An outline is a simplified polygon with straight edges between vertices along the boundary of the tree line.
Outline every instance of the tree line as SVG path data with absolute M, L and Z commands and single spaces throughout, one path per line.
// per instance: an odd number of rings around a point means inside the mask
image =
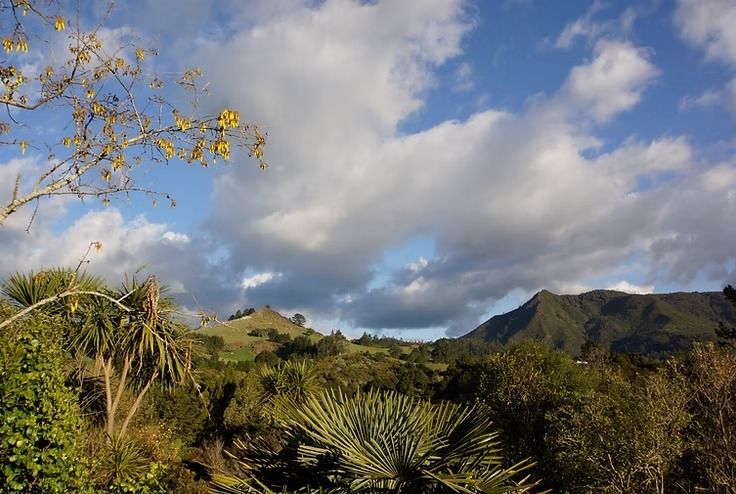
M 178 322 L 177 309 L 155 277 L 125 280 L 117 289 L 82 273 L 60 269 L 12 276 L 2 284 L 1 320 L 0 352 L 0 492 L 398 492 L 583 492 L 640 493 L 733 492 L 736 480 L 736 353 L 729 328 L 723 328 L 721 343 L 697 344 L 690 352 L 662 361 L 609 353 L 594 344 L 585 344 L 582 360 L 530 340 L 479 355 L 461 351 L 445 370 L 429 367 L 418 359 L 396 358 L 389 353 L 345 353 L 346 338 L 338 331 L 315 342 L 303 335 L 280 343 L 273 360 L 258 359 L 245 366 L 230 364 L 217 358 L 225 346 L 221 337 L 205 337 Z M 75 297 L 53 298 L 71 287 L 85 287 Z

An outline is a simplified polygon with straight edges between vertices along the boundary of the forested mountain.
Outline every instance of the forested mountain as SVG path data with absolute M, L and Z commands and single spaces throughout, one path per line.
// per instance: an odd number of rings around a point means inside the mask
M 657 355 L 669 354 L 690 348 L 693 341 L 715 340 L 715 330 L 721 322 L 732 326 L 736 321 L 736 310 L 719 292 L 654 294 L 640 295 L 608 290 L 596 290 L 577 295 L 558 295 L 543 289 L 520 307 L 505 314 L 494 316 L 463 337 L 483 339 L 487 341 L 515 342 L 528 337 L 577 355 L 585 341 L 594 341 L 613 351 Z

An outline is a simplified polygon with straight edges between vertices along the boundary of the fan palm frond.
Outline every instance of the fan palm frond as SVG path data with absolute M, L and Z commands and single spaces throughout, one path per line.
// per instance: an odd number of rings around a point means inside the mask
M 16 306 L 24 308 L 29 307 L 51 297 L 61 294 L 66 291 L 74 290 L 83 291 L 99 291 L 105 286 L 101 278 L 65 268 L 52 268 L 44 271 L 24 273 L 17 272 L 9 277 L 2 285 L 2 293 Z M 47 312 L 63 313 L 68 305 L 65 301 L 60 301 L 50 307 L 46 307 Z M 79 300 L 83 299 L 87 301 L 88 297 L 80 296 Z
M 403 493 L 496 493 L 528 492 L 533 485 L 519 475 L 531 465 L 525 461 L 504 469 L 496 432 L 487 416 L 477 409 L 446 403 L 436 405 L 395 392 L 374 391 L 347 397 L 341 391 L 330 390 L 306 398 L 302 403 L 282 402 L 283 417 L 291 442 L 278 454 L 285 463 L 284 469 L 307 471 L 312 481 L 287 486 L 294 491 L 318 484 L 330 492 Z M 255 474 L 264 472 L 261 461 L 249 462 Z M 290 479 L 284 473 L 282 479 Z

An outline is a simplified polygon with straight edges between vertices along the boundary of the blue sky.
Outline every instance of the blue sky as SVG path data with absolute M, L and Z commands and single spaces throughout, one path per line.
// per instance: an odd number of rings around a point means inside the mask
M 631 292 L 717 290 L 734 280 L 736 191 L 736 8 L 734 0 L 568 1 L 537 0 L 299 1 L 139 1 L 119 5 L 107 23 L 111 33 L 127 33 L 159 49 L 159 71 L 172 75 L 192 66 L 202 67 L 209 85 L 206 110 L 229 106 L 269 131 L 266 173 L 242 155 L 228 165 L 202 170 L 174 162 L 137 177 L 140 183 L 174 194 L 179 207 L 172 209 L 140 197 L 120 198 L 106 208 L 94 201 L 50 200 L 43 204 L 30 233 L 24 233 L 28 212 L 0 227 L 0 273 L 76 262 L 90 241 L 101 240 L 105 247 L 88 268 L 114 281 L 137 269 L 158 274 L 187 309 L 208 308 L 225 317 L 239 308 L 269 304 L 286 314 L 302 312 L 316 329 L 358 335 L 364 330 L 420 339 L 462 335 L 493 314 L 515 308 L 541 288 L 565 294 L 607 287 Z M 14 148 L 0 151 L 0 200 L 9 195 L 14 174 L 40 156 L 18 156 Z M 28 116 L 31 132 L 42 126 L 43 116 Z M 84 13 L 90 26 L 99 12 Z

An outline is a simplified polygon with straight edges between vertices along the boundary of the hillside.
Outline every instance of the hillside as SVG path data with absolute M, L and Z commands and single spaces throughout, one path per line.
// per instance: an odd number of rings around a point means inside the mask
M 222 323 L 212 327 L 199 330 L 201 334 L 213 336 L 222 336 L 226 347 L 221 354 L 221 359 L 234 361 L 251 360 L 260 352 L 266 350 L 275 350 L 278 345 L 270 341 L 265 333 L 261 336 L 255 336 L 248 334 L 255 330 L 264 330 L 275 329 L 282 334 L 288 334 L 292 339 L 303 335 L 308 337 L 314 344 L 325 336 L 320 333 L 294 324 L 286 317 L 267 307 L 263 307 L 250 315 Z M 346 350 L 351 353 L 388 353 L 388 349 L 360 345 L 349 342 Z M 411 349 L 408 345 L 401 350 L 405 353 L 410 353 Z
M 586 340 L 594 341 L 614 351 L 664 355 L 689 348 L 693 341 L 713 340 L 720 321 L 731 325 L 736 324 L 736 311 L 720 292 L 698 293 L 680 293 L 637 295 L 608 290 L 596 290 L 578 295 L 557 295 L 543 289 L 520 307 L 505 314 L 494 316 L 467 334 L 462 338 L 476 338 L 504 343 L 517 341 L 526 338 L 538 340 L 573 354 L 578 354 L 581 346 Z

